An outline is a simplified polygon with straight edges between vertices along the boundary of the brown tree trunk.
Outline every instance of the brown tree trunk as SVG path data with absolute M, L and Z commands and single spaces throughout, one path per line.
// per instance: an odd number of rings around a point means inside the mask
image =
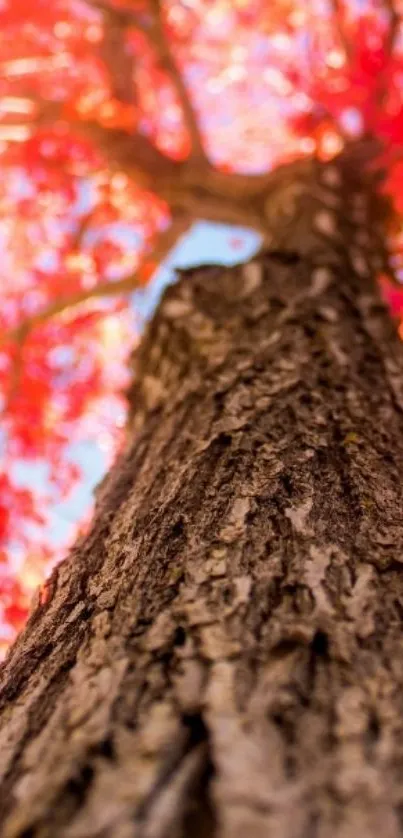
M 134 360 L 129 445 L 99 491 L 94 527 L 53 575 L 3 668 L 0 714 L 0 818 L 2 838 L 358 838 L 403 836 L 403 534 L 401 477 L 403 470 L 403 364 L 401 347 L 372 277 L 382 261 L 382 203 L 342 160 L 330 166 L 311 165 L 300 180 L 281 173 L 279 189 L 262 207 L 273 239 L 271 249 L 244 266 L 199 268 L 185 272 L 176 286 L 168 290 Z

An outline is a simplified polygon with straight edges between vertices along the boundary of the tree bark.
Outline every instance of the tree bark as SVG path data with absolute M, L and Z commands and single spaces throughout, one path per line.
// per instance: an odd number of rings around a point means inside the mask
M 94 524 L 42 589 L 28 624 L 3 665 L 0 710 L 0 821 L 2 838 L 354 838 L 403 835 L 403 533 L 401 476 L 403 469 L 403 352 L 373 278 L 383 261 L 384 205 L 368 180 L 343 159 L 330 165 L 306 165 L 300 178 L 283 170 L 275 201 L 272 194 L 262 208 L 272 245 L 244 267 L 206 266 L 183 272 L 176 286 L 168 289 L 133 361 L 134 374 L 127 448 L 99 489 Z

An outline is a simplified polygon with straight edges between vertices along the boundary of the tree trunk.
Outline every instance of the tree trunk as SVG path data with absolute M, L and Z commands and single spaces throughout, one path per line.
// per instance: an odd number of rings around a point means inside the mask
M 246 265 L 227 269 L 213 266 L 186 271 L 166 295 L 136 355 L 128 447 L 99 490 L 94 526 L 54 573 L 40 595 L 29 622 L 3 666 L 0 717 L 1 838 L 358 838 L 403 836 L 403 536 L 401 475 L 403 470 L 403 359 L 400 345 L 373 278 L 382 261 L 383 204 L 343 159 L 329 166 L 310 165 L 301 181 L 282 172 L 278 192 L 263 208 L 273 238 L 271 248 Z

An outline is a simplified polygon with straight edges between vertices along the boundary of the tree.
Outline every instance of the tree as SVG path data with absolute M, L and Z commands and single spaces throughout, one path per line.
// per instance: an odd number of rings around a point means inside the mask
M 365 836 L 401 834 L 401 582 L 402 351 L 382 297 L 387 292 L 398 314 L 400 296 L 392 276 L 399 271 L 400 162 L 399 17 L 393 6 L 355 15 L 345 5 L 334 3 L 333 16 L 310 20 L 310 68 L 326 50 L 327 68 L 306 78 L 292 49 L 308 31 L 302 10 L 283 2 L 270 14 L 262 7 L 236 4 L 233 25 L 258 30 L 279 53 L 268 77 L 284 97 L 305 94 L 304 119 L 287 112 L 283 129 L 273 128 L 273 138 L 290 140 L 268 174 L 237 173 L 229 160 L 216 159 L 200 129 L 180 67 L 181 41 L 192 31 L 208 51 L 195 5 L 97 4 L 97 20 L 108 20 L 97 41 L 103 63 L 109 66 L 109 108 L 78 119 L 76 99 L 63 116 L 113 164 L 168 205 L 172 221 L 155 243 L 159 258 L 196 216 L 246 224 L 262 232 L 264 248 L 248 265 L 225 268 L 213 265 L 186 270 L 167 293 L 133 358 L 128 428 L 119 458 L 99 488 L 94 522 L 40 591 L 27 624 L 3 665 L 0 722 L 2 766 L 0 817 L 5 838 L 28 836 L 257 836 Z M 128 79 L 141 73 L 140 53 L 122 49 L 134 32 L 136 50 L 154 49 L 161 92 L 169 79 L 183 115 L 183 145 L 173 150 L 156 113 L 153 121 L 143 100 L 139 105 Z M 7 339 L 23 346 L 62 312 L 87 300 L 131 289 L 144 274 L 141 266 L 136 275 L 85 286 L 81 275 L 68 297 L 51 287 L 49 302 L 8 330 Z M 43 79 L 35 77 L 36 126 L 17 154 L 31 155 L 59 114 L 65 91 L 44 95 Z M 57 184 L 71 184 L 70 155 L 73 133 L 52 171 Z M 15 388 L 7 408 L 15 422 L 17 393 L 23 390 L 21 353 L 10 351 Z M 54 10 L 40 5 L 41 35 L 54 25 Z M 228 26 L 230 10 L 207 2 L 202 10 L 220 13 Z M 357 138 L 351 125 L 351 107 L 362 122 Z M 84 6 L 76 6 L 74 21 L 85 19 Z M 145 277 L 150 273 L 150 254 L 145 247 Z M 105 117 L 119 118 L 119 126 L 102 124 Z M 92 222 L 83 218 L 78 235 Z M 135 108 L 137 132 L 130 131 Z

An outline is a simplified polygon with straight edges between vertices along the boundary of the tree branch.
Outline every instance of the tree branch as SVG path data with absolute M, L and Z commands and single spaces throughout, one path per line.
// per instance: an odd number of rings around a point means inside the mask
M 125 41 L 125 35 L 129 26 L 133 24 L 134 11 L 112 6 L 104 0 L 84 0 L 87 4 L 101 12 L 105 22 L 104 33 L 99 49 L 99 55 L 107 67 L 111 79 L 112 95 L 120 101 L 133 104 L 136 99 L 133 79 L 135 63 L 133 55 L 128 50 Z
M 149 0 L 151 14 L 150 23 L 146 22 L 140 18 L 138 13 L 128 7 L 118 8 L 112 8 L 106 0 L 85 0 L 92 6 L 100 10 L 117 27 L 123 28 L 134 27 L 147 37 L 155 49 L 161 64 L 169 76 L 178 96 L 186 126 L 189 133 L 191 142 L 192 156 L 196 157 L 201 161 L 208 163 L 208 159 L 204 147 L 198 119 L 186 85 L 181 72 L 175 60 L 169 44 L 163 24 L 161 0 Z
M 157 269 L 181 237 L 188 231 L 192 223 L 192 218 L 183 214 L 178 214 L 173 216 L 172 222 L 169 228 L 157 236 L 149 252 L 145 251 L 141 263 L 135 272 L 115 282 L 111 281 L 102 282 L 90 289 L 83 289 L 71 295 L 56 300 L 31 317 L 27 318 L 16 328 L 6 333 L 0 339 L 0 345 L 12 340 L 16 344 L 17 350 L 10 375 L 11 382 L 7 399 L 2 411 L 4 415 L 8 411 L 19 388 L 23 366 L 23 350 L 28 337 L 34 329 L 52 318 L 89 300 L 97 298 L 115 297 L 132 293 L 139 286 L 142 271 L 151 261 Z
M 136 13 L 133 8 L 121 6 L 111 6 L 107 0 L 84 0 L 85 3 L 98 10 L 102 13 L 108 15 L 121 26 L 126 28 L 127 26 L 132 25 Z
M 186 85 L 181 72 L 173 56 L 164 28 L 162 17 L 161 0 L 150 0 L 150 4 L 153 10 L 153 24 L 150 34 L 153 43 L 158 52 L 163 66 L 169 75 L 177 93 L 181 106 L 188 131 L 190 136 L 193 155 L 207 162 L 207 156 L 205 152 L 200 130 L 199 123 Z
M 70 249 L 74 251 L 78 250 L 81 246 L 83 242 L 84 237 L 87 232 L 96 213 L 96 208 L 93 208 L 80 217 L 76 229 L 73 233 L 71 238 Z
M 32 317 L 26 320 L 14 330 L 6 335 L 8 339 L 13 338 L 18 340 L 20 334 L 25 335 L 34 328 L 50 319 L 56 315 L 91 299 L 103 297 L 113 297 L 133 292 L 138 287 L 142 269 L 150 262 L 155 263 L 156 267 L 161 263 L 182 235 L 190 228 L 192 221 L 191 217 L 178 215 L 173 221 L 169 228 L 158 235 L 154 244 L 149 253 L 145 253 L 141 263 L 137 271 L 118 281 L 108 281 L 102 282 L 90 289 L 83 289 L 70 296 L 58 299 Z
M 160 185 L 171 179 L 179 176 L 179 172 L 183 164 L 178 162 L 161 152 L 146 135 L 138 132 L 131 133 L 121 129 L 105 127 L 94 120 L 84 120 L 66 113 L 64 107 L 58 103 L 50 102 L 36 102 L 38 114 L 35 126 L 51 126 L 56 122 L 61 121 L 71 126 L 75 133 L 84 139 L 92 142 L 105 158 L 110 166 L 124 171 L 128 176 L 133 178 L 138 186 L 160 194 Z
M 148 137 L 138 133 L 130 134 L 122 130 L 108 128 L 94 121 L 83 121 L 73 115 L 64 115 L 63 106 L 58 103 L 39 101 L 32 96 L 38 115 L 32 127 L 33 132 L 38 125 L 52 125 L 63 120 L 79 136 L 91 141 L 104 157 L 110 168 L 123 171 L 140 187 L 153 192 L 170 206 L 171 212 L 184 212 L 194 220 L 198 218 L 253 227 L 260 221 L 254 216 L 252 203 L 265 189 L 271 175 L 270 171 L 264 174 L 240 174 L 236 172 L 223 172 L 195 157 L 190 157 L 183 161 L 176 161 L 158 150 Z

